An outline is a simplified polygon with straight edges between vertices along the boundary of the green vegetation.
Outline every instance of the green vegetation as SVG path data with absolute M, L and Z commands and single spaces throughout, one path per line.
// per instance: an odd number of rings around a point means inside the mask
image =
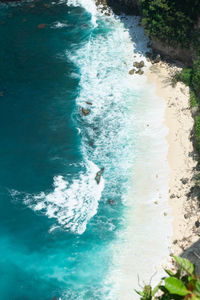
M 199 103 L 198 99 L 200 95 L 200 90 L 199 92 L 200 86 L 200 84 L 198 84 L 198 82 L 200 83 L 200 68 L 199 70 L 200 64 L 200 62 L 198 65 L 197 63 L 196 69 L 194 68 L 188 68 L 184 67 L 181 72 L 177 72 L 174 76 L 172 80 L 172 84 L 175 85 L 179 81 L 183 82 L 186 85 L 190 87 L 190 107 L 198 107 Z
M 139 0 L 139 4 L 142 17 L 142 23 L 148 36 L 162 42 L 166 45 L 177 46 L 184 48 L 193 49 L 192 53 L 196 52 L 196 59 L 193 54 L 190 55 L 193 59 L 193 64 L 192 68 L 185 68 L 179 73 L 175 75 L 172 83 L 176 84 L 178 80 L 183 82 L 190 87 L 190 102 L 191 108 L 196 107 L 200 107 L 200 33 L 200 27 L 199 23 L 200 17 L 200 1 L 198 0 Z M 200 112 L 195 119 L 195 128 L 194 128 L 196 148 L 200 156 Z
M 195 121 L 194 131 L 195 135 L 195 139 L 196 147 L 199 154 L 200 152 L 200 113 L 196 116 Z
M 179 81 L 181 81 L 187 85 L 188 86 L 192 85 L 191 84 L 192 70 L 191 68 L 183 68 L 181 72 L 176 73 L 173 79 L 173 84 L 175 84 Z
M 183 68 L 183 70 L 175 75 L 173 79 L 173 84 L 177 84 L 177 81 L 181 81 L 190 87 L 190 104 L 191 108 L 196 108 L 192 111 L 197 114 L 195 118 L 194 133 L 195 144 L 199 157 L 199 168 L 200 166 L 200 0 L 139 0 L 139 4 L 142 17 L 142 24 L 144 27 L 147 35 L 155 40 L 162 42 L 164 45 L 169 46 L 182 48 L 190 50 L 191 54 L 191 60 L 193 60 L 193 64 L 191 68 Z M 179 266 L 175 273 L 169 270 L 165 270 L 168 276 L 163 278 L 162 280 L 153 290 L 150 284 L 145 286 L 142 291 L 136 292 L 141 296 L 140 300 L 174 300 L 185 299 L 200 300 L 200 275 L 198 278 L 195 272 L 194 267 L 188 260 L 178 257 L 173 257 Z M 196 185 L 200 186 L 200 173 L 196 175 Z
M 191 108 L 199 106 L 198 105 L 198 100 L 193 90 L 190 90 L 190 106 Z
M 197 33 L 195 25 L 197 21 L 199 15 L 200 9 L 200 1 L 198 0 L 139 0 L 140 9 L 143 17 L 142 23 L 146 30 L 147 35 L 154 38 L 169 44 L 174 45 L 178 44 L 184 47 L 188 48 L 191 44 L 191 40 L 196 40 Z
M 198 98 L 200 97 L 200 54 L 197 59 L 195 61 L 193 66 L 192 81 L 192 87 L 194 90 Z
M 189 299 L 194 300 L 200 300 L 200 277 L 197 277 L 194 266 L 191 262 L 186 259 L 179 257 L 174 256 L 174 260 L 177 262 L 178 266 L 176 272 L 169 270 L 165 270 L 167 275 L 166 277 L 162 278 L 162 280 L 153 290 L 150 284 L 145 286 L 142 291 L 135 291 L 141 296 L 140 300 L 179 300 L 183 299 L 185 300 Z
M 178 81 L 182 81 L 183 82 L 188 86 L 190 87 L 190 106 L 191 108 L 196 107 L 200 108 L 200 56 L 198 56 L 198 57 L 194 62 L 193 68 L 183 68 L 182 71 L 174 75 L 173 82 L 174 86 Z M 200 110 L 195 118 L 194 133 L 194 134 L 196 150 L 197 150 L 199 156 L 200 158 Z M 197 180 L 198 184 L 200 183 L 199 179 L 198 181 Z

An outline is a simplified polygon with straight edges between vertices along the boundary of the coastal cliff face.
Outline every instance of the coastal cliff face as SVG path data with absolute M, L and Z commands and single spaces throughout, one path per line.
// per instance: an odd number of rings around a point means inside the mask
M 138 8 L 138 2 L 140 1 L 136 0 L 119 0 L 114 2 L 120 2 L 123 6 L 124 4 L 129 8 Z
M 163 58 L 182 61 L 186 66 L 190 67 L 193 65 L 193 61 L 196 59 L 196 55 L 195 51 L 193 47 L 185 48 L 181 47 L 181 45 L 177 44 L 174 48 L 170 43 L 166 42 L 162 42 L 162 41 L 155 38 L 150 34 L 150 37 L 152 41 L 152 47 L 154 51 L 160 53 Z M 105 11 L 107 7 L 110 7 L 117 14 L 124 12 L 127 14 L 134 15 L 141 15 L 142 13 L 141 8 L 139 4 L 139 0 L 96 0 L 96 4 L 102 6 Z M 196 29 L 199 30 L 200 28 L 200 16 L 196 25 Z
M 193 63 L 193 62 L 196 58 L 196 56 L 195 52 L 193 48 L 185 49 L 179 46 L 173 47 L 167 44 L 165 44 L 160 41 L 153 39 L 152 40 L 152 48 L 158 52 L 165 58 L 169 59 L 178 60 L 182 62 L 187 66 L 192 67 Z

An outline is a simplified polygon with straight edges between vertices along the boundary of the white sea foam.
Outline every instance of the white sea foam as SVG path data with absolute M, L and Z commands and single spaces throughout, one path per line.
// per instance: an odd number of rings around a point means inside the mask
M 135 152 L 133 150 L 134 139 L 133 138 L 135 130 L 132 125 L 134 117 L 132 110 L 135 101 L 139 100 L 140 91 L 145 83 L 145 78 L 138 75 L 130 76 L 129 71 L 133 66 L 134 54 L 140 59 L 143 55 L 137 51 L 133 52 L 133 46 L 129 32 L 125 25 L 118 19 L 111 17 L 101 16 L 97 14 L 99 22 L 103 20 L 108 28 L 111 28 L 106 35 L 102 35 L 95 31 L 91 36 L 89 42 L 75 53 L 66 53 L 68 58 L 80 67 L 81 79 L 80 83 L 81 89 L 77 102 L 77 106 L 91 109 L 91 114 L 78 125 L 82 132 L 82 150 L 85 156 L 89 155 L 89 159 L 93 161 L 100 162 L 105 168 L 105 176 L 109 182 L 116 181 L 116 177 L 127 177 L 127 173 L 130 168 L 134 160 L 134 155 L 128 155 Z M 131 20 L 131 26 L 136 27 L 140 18 L 135 18 Z M 139 32 L 135 36 L 135 40 L 139 40 L 143 29 L 139 29 Z M 93 145 L 92 151 L 88 146 L 91 140 Z M 86 105 L 88 101 L 92 103 L 92 106 Z M 142 50 L 148 50 L 145 45 Z M 143 58 L 146 64 L 149 63 Z
M 57 22 L 55 22 L 52 26 L 52 28 L 59 28 L 68 27 L 68 24 L 59 22 L 58 20 Z
M 96 19 L 97 9 L 94 1 L 92 0 L 67 0 L 67 5 L 70 6 L 75 6 L 73 7 L 81 6 L 83 7 L 91 14 L 92 20 L 93 25 L 95 26 L 97 25 L 96 23 Z
M 102 176 L 100 183 L 98 185 L 95 180 L 95 176 L 99 169 L 94 163 L 88 161 L 86 164 L 87 170 L 85 173 L 81 172 L 80 173 L 77 179 L 73 179 L 71 184 L 67 183 L 69 182 L 61 176 L 56 176 L 54 179 L 54 190 L 50 193 L 45 193 L 43 192 L 37 195 L 26 195 L 25 203 L 31 208 L 35 211 L 40 211 L 46 215 L 50 218 L 55 218 L 58 224 L 62 226 L 64 229 L 81 234 L 85 231 L 87 223 L 92 217 L 96 214 L 98 206 L 98 202 L 101 197 L 101 193 L 104 187 L 104 180 Z M 54 225 L 50 230 L 51 233 L 58 226 Z
M 167 157 L 168 146 L 165 137 L 167 133 L 167 129 L 164 124 L 164 116 L 165 104 L 164 100 L 157 97 L 155 87 L 147 83 L 146 77 L 137 75 L 131 76 L 128 73 L 132 66 L 133 61 L 144 60 L 146 67 L 150 65 L 146 60 L 144 54 L 147 49 L 147 41 L 143 29 L 139 24 L 139 18 L 123 16 L 119 17 L 112 15 L 109 18 L 96 13 L 97 25 L 104 21 L 104 25 L 111 29 L 106 36 L 100 34 L 92 35 L 88 44 L 77 52 L 79 54 L 67 56 L 80 66 L 82 76 L 80 96 L 77 100 L 78 105 L 87 107 L 86 101 L 93 102 L 91 114 L 87 118 L 87 123 L 83 133 L 83 153 L 88 152 L 87 141 L 96 137 L 93 150 L 89 157 L 99 160 L 106 167 L 105 177 L 111 186 L 121 175 L 121 186 L 128 173 L 133 176 L 130 180 L 129 192 L 124 189 L 123 199 L 126 209 L 124 230 L 120 231 L 116 242 L 111 246 L 113 253 L 113 265 L 105 281 L 105 285 L 110 291 L 110 285 L 114 285 L 106 299 L 139 299 L 132 289 L 138 288 L 138 276 L 147 283 L 156 269 L 157 273 L 153 278 L 153 282 L 158 281 L 162 273 L 161 264 L 166 262 L 166 258 L 170 252 L 171 214 L 168 204 L 168 179 L 169 171 Z M 157 201 L 158 205 L 153 202 Z

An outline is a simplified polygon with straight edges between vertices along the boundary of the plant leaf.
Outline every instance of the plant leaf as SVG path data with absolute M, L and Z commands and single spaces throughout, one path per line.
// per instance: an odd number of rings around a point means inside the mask
M 135 290 L 135 291 L 138 295 L 143 296 L 143 292 L 142 292 Z
M 165 269 L 165 272 L 170 276 L 175 276 L 175 275 L 171 270 Z
M 196 281 L 195 285 L 195 289 L 194 290 L 198 295 L 199 297 L 200 295 L 200 282 L 198 281 Z
M 187 273 L 191 275 L 194 274 L 194 265 L 188 260 L 184 258 L 176 256 L 174 256 L 175 261 L 181 266 L 179 267 L 182 267 Z
M 152 292 L 152 296 L 153 296 L 157 293 L 159 289 L 161 284 L 162 284 L 162 281 L 160 281 L 160 283 L 154 288 Z
M 180 295 L 181 296 L 185 296 L 191 292 L 189 291 L 188 291 L 186 287 L 181 280 L 180 280 L 175 277 L 170 277 L 165 279 L 165 288 L 172 294 Z
M 194 295 L 193 295 L 191 299 L 192 300 L 199 300 L 200 298 Z

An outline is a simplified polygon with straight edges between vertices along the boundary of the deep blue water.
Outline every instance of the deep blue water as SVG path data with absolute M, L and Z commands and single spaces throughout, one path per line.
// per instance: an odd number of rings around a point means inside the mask
M 128 155 L 133 146 L 133 140 L 129 131 L 133 130 L 130 116 L 133 98 L 138 99 L 137 90 L 133 91 L 133 83 L 128 81 L 129 66 L 126 62 L 132 54 L 132 47 L 127 34 L 123 35 L 124 27 L 118 20 L 98 17 L 95 24 L 91 14 L 80 6 L 66 5 L 65 1 L 37 1 L 14 4 L 0 4 L 0 143 L 0 263 L 1 276 L 0 285 L 0 294 L 2 300 L 23 299 L 69 299 L 106 299 L 112 287 L 105 282 L 112 264 L 112 243 L 116 238 L 118 232 L 123 225 L 123 196 L 128 185 L 128 171 L 134 158 Z M 101 167 L 105 167 L 103 178 L 98 186 L 95 180 L 96 173 Z M 81 115 L 81 107 L 89 108 L 92 113 L 85 118 Z M 85 102 L 92 102 L 92 106 Z
M 64 3 L 55 3 L 38 1 L 14 6 L 0 4 L 0 90 L 1 94 L 0 125 L 0 207 L 0 268 L 1 272 L 0 289 L 0 298 L 4 300 L 19 299 L 39 299 L 44 300 L 65 295 L 67 299 L 102 299 L 103 287 L 103 281 L 109 265 L 109 254 L 106 250 L 113 236 L 113 232 L 106 231 L 104 227 L 97 225 L 101 218 L 109 218 L 110 211 L 105 215 L 106 208 L 102 205 L 97 214 L 89 223 L 86 231 L 82 234 L 59 228 L 50 234 L 49 230 L 55 223 L 55 218 L 48 218 L 45 214 L 31 210 L 24 202 L 24 195 L 36 195 L 44 191 L 48 193 L 53 190 L 53 177 L 58 176 L 66 176 L 69 183 L 78 175 L 82 167 L 83 156 L 81 149 L 81 137 L 78 133 L 76 120 L 79 113 L 75 100 L 80 91 L 80 70 L 72 61 L 67 58 L 66 51 L 71 54 L 87 43 L 93 27 L 90 14 L 80 7 L 69 7 Z M 45 28 L 37 28 L 38 24 L 46 24 Z M 67 26 L 57 27 L 57 21 Z

